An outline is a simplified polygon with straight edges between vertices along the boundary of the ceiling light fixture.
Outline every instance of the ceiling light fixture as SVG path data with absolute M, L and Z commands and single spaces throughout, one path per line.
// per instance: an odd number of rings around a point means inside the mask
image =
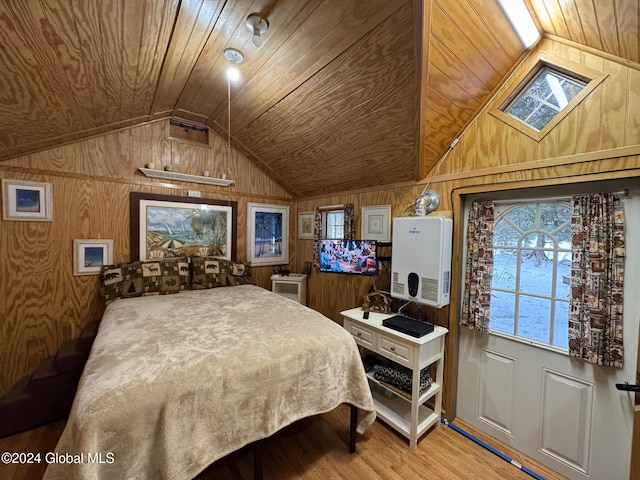
M 246 23 L 247 28 L 253 33 L 252 42 L 255 47 L 260 47 L 263 42 L 261 35 L 265 33 L 268 28 L 268 24 L 266 20 L 255 14 L 252 14 L 247 18 Z
M 540 33 L 532 17 L 523 0 L 497 0 L 516 32 L 524 46 L 527 49 L 534 45 L 540 37 Z
M 230 64 L 235 65 L 242 63 L 244 59 L 244 56 L 241 51 L 233 48 L 226 48 L 224 51 L 224 56 Z M 238 70 L 232 66 L 227 69 L 227 75 L 229 80 L 235 81 L 240 78 L 240 74 Z

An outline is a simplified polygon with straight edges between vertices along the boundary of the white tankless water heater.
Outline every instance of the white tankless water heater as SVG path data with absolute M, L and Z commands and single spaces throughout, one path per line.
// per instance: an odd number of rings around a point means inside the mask
M 391 293 L 393 297 L 439 308 L 449 304 L 450 298 L 450 281 L 452 237 L 452 219 L 436 216 L 394 217 L 393 224 L 393 231 Z

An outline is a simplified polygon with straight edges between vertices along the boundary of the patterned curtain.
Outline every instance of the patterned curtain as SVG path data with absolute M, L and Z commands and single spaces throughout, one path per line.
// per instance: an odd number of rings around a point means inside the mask
M 316 207 L 315 211 L 314 226 L 314 254 L 313 267 L 319 267 L 319 242 L 322 237 L 322 212 L 320 208 Z
M 474 201 L 469 216 L 467 236 L 467 251 L 465 281 L 465 289 L 463 299 L 462 313 L 460 324 L 483 333 L 489 332 L 491 287 L 493 268 L 493 255 L 494 207 L 493 202 L 482 202 Z
M 605 193 L 573 197 L 573 203 L 571 224 L 572 244 L 571 288 L 569 312 L 569 352 L 572 357 L 581 358 L 590 363 L 621 368 L 623 364 L 623 285 L 625 252 L 624 217 L 619 195 Z
M 351 240 L 355 239 L 356 232 L 354 212 L 354 207 L 352 203 L 348 203 L 343 205 L 344 211 L 344 228 L 343 230 L 344 240 Z
M 348 203 L 343 205 L 344 215 L 343 213 L 344 221 L 343 234 L 344 240 L 353 240 L 355 237 L 355 227 L 354 208 L 353 204 Z M 314 266 L 319 268 L 319 242 L 322 238 L 322 211 L 318 206 L 315 210 L 315 216 L 314 235 L 315 239 L 314 244 Z

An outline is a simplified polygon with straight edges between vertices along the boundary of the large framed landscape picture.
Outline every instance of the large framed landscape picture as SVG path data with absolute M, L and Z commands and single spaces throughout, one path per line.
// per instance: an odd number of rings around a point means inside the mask
M 288 263 L 289 206 L 253 203 L 248 202 L 248 223 L 247 230 L 248 234 L 247 251 L 247 257 L 251 265 L 280 265 Z
M 237 202 L 218 200 L 132 192 L 130 196 L 131 240 L 131 260 L 144 260 L 177 257 L 192 255 L 212 256 L 234 261 L 236 257 L 237 213 Z
M 52 188 L 50 183 L 25 181 L 10 179 L 2 179 L 3 201 L 3 219 L 13 221 L 53 221 Z

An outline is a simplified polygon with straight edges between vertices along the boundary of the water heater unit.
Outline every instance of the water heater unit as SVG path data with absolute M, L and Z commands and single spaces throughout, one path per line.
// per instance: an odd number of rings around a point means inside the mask
M 439 308 L 449 304 L 450 298 L 450 281 L 452 237 L 452 220 L 443 217 L 433 216 L 396 217 L 393 221 L 392 279 L 391 292 L 393 297 Z

